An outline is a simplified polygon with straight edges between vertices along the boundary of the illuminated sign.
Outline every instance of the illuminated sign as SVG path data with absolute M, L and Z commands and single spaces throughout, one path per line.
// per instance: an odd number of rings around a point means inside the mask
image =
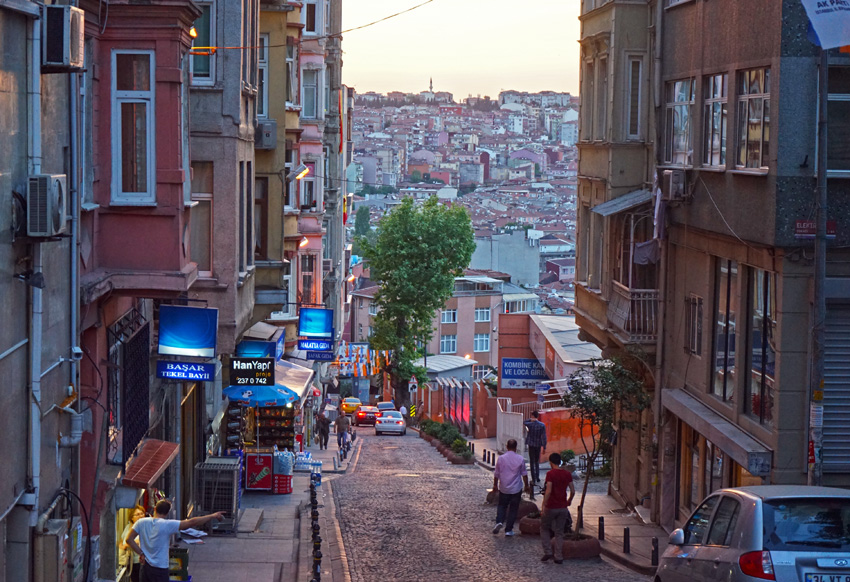
M 274 363 L 274 358 L 240 358 L 236 357 L 231 359 L 230 364 L 230 385 L 255 386 L 272 386 L 275 384 Z
M 504 389 L 522 389 L 529 388 L 533 389 L 539 384 L 539 380 L 547 380 L 548 377 L 543 367 L 537 359 L 525 358 L 502 358 L 501 366 L 500 387 Z
M 301 307 L 299 314 L 298 336 L 310 339 L 333 339 L 333 310 L 318 308 L 311 308 Z
M 306 351 L 306 359 L 316 361 L 334 361 L 334 355 L 332 352 L 324 351 Z
M 299 340 L 297 349 L 315 351 L 325 351 L 329 352 L 332 351 L 333 345 L 333 341 L 323 340 Z
M 202 363 L 158 360 L 157 365 L 156 376 L 163 379 L 201 381 L 213 381 L 215 374 L 215 364 L 209 363 Z
M 214 308 L 205 308 L 169 305 L 161 305 L 159 309 L 159 335 L 158 354 L 163 355 L 191 356 L 211 358 L 215 356 L 218 316 L 218 310 Z

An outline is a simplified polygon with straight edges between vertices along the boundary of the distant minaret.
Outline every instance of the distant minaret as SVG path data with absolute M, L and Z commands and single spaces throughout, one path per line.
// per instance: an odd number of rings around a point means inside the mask
M 433 78 L 430 78 L 430 85 L 429 92 L 433 93 Z

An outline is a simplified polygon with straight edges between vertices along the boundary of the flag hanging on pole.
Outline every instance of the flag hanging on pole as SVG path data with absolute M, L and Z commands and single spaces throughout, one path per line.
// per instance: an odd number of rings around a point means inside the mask
M 850 45 L 850 2 L 842 0 L 801 0 L 819 42 L 818 43 L 824 50 Z

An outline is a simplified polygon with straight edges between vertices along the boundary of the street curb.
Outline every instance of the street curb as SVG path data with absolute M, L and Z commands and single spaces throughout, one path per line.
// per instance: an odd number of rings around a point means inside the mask
M 321 498 L 324 507 L 320 508 L 319 525 L 322 539 L 323 561 L 322 573 L 326 575 L 324 579 L 333 582 L 351 582 L 347 558 L 339 525 L 339 517 L 332 485 L 330 481 L 325 481 L 320 489 L 325 489 L 325 495 Z M 309 501 L 300 503 L 299 509 L 300 527 L 299 525 L 297 581 L 302 582 L 308 582 L 313 579 L 312 564 L 312 536 Z
M 636 572 L 644 575 L 651 576 L 655 574 L 657 570 L 657 567 L 639 564 L 630 560 L 623 554 L 612 549 L 605 547 L 605 541 L 600 542 L 601 548 L 601 553 L 610 559 Z
M 331 507 L 333 518 L 325 517 L 325 527 L 332 521 L 334 534 L 333 539 L 328 541 L 328 548 L 330 553 L 332 577 L 333 582 L 351 582 L 350 570 L 340 527 L 339 510 L 337 506 L 334 490 L 330 482 L 328 482 L 328 492 L 327 499 Z

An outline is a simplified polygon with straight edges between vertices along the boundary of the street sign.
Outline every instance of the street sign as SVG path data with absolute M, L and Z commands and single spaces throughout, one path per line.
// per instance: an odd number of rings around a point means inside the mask
M 418 381 L 417 379 L 414 375 L 409 381 L 408 383 L 409 391 L 413 392 L 414 391 L 418 389 Z
M 317 351 L 323 351 L 330 352 L 333 348 L 333 343 L 331 340 L 309 339 L 300 339 L 298 342 L 298 349 L 302 350 Z
M 333 352 L 327 351 L 306 351 L 306 360 L 323 361 L 334 361 L 334 356 Z

